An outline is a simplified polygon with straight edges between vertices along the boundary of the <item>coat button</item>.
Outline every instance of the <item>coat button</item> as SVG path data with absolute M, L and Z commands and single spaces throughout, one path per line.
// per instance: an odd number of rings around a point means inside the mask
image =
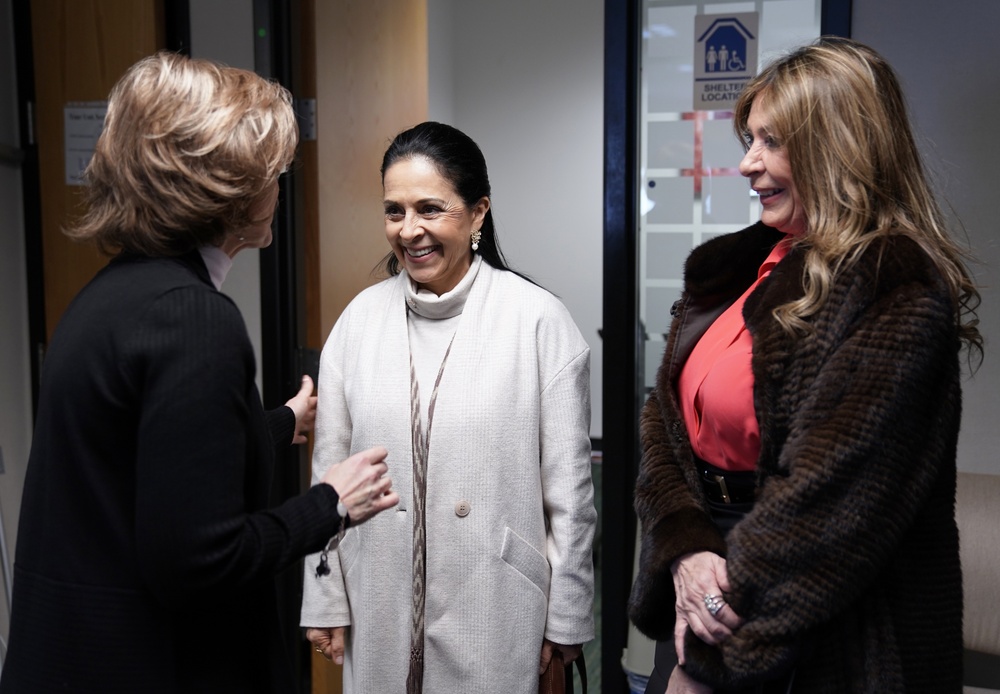
M 458 517 L 465 517 L 470 513 L 471 509 L 471 504 L 466 501 L 459 501 L 455 507 L 455 512 Z

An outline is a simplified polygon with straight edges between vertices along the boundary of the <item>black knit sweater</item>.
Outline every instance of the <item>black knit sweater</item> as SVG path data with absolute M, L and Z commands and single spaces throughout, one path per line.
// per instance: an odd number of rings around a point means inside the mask
M 294 413 L 285 406 L 266 416 L 256 388 L 254 354 L 241 315 L 233 302 L 214 288 L 198 252 L 180 258 L 117 258 L 81 291 L 60 322 L 45 359 L 36 428 L 25 483 L 17 546 L 10 641 L 0 692 L 98 692 L 105 694 L 285 693 L 294 689 L 278 613 L 275 577 L 305 554 L 319 550 L 339 528 L 336 491 L 322 484 L 275 507 L 270 503 L 275 444 L 290 445 L 295 423 Z

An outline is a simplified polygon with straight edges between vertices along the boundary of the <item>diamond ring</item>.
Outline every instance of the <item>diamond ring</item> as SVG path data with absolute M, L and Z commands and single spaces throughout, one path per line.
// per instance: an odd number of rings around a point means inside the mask
M 704 596 L 703 601 L 710 614 L 715 617 L 718 613 L 726 603 L 724 599 L 720 596 L 712 594 L 708 594 Z

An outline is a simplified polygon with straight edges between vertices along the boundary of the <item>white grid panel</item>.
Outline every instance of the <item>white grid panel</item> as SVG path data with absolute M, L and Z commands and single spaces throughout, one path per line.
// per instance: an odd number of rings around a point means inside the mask
M 759 205 L 737 168 L 743 151 L 732 129 L 731 111 L 693 111 L 694 17 L 699 14 L 758 12 L 758 66 L 787 50 L 819 36 L 821 0 L 750 0 L 739 2 L 664 0 L 643 0 L 639 141 L 640 187 L 638 248 L 639 316 L 647 334 L 642 354 L 645 385 L 651 388 L 665 343 L 671 305 L 680 295 L 683 284 L 683 263 L 691 249 L 716 235 L 733 232 L 759 219 Z

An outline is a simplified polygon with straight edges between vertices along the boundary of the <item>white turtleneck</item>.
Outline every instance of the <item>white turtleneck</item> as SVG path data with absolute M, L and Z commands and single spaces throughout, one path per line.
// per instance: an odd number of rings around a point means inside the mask
M 482 257 L 476 254 L 467 273 L 452 290 L 439 296 L 429 291 L 416 287 L 411 279 L 405 283 L 405 295 L 408 308 L 407 319 L 410 352 L 418 382 L 421 404 L 421 413 L 424 432 L 427 426 L 429 401 L 443 358 L 456 331 L 466 302 L 482 262 Z
M 228 255 L 219 247 L 209 245 L 199 247 L 200 254 L 208 270 L 212 283 L 218 291 L 221 291 L 221 287 L 233 263 L 232 258 Z

